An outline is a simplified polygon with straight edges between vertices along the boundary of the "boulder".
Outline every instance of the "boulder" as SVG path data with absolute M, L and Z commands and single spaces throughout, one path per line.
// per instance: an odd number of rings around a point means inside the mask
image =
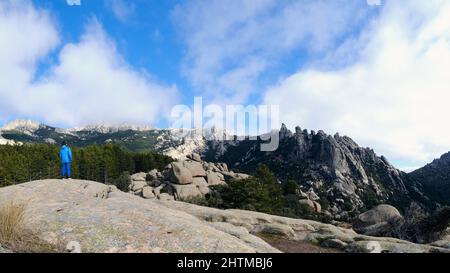
M 187 168 L 183 166 L 183 163 L 179 162 L 174 162 L 170 164 L 172 166 L 169 172 L 169 177 L 172 182 L 178 184 L 182 185 L 191 184 L 193 180 L 193 177 L 191 172 Z
M 147 179 L 148 181 L 152 181 L 160 179 L 162 176 L 159 172 L 158 170 L 154 169 L 155 170 L 151 170 L 147 175 Z
M 220 172 L 220 170 L 214 163 L 208 162 L 210 163 L 206 162 L 203 162 L 204 166 L 204 170 L 205 169 L 208 171 Z
M 353 226 L 355 230 L 361 233 L 366 233 L 366 231 L 368 235 L 375 235 L 384 233 L 388 227 L 390 221 L 394 221 L 402 218 L 401 214 L 395 207 L 388 205 L 383 204 L 376 207 L 372 209 L 357 216 L 353 222 Z
M 136 192 L 141 191 L 145 186 L 146 188 L 147 184 L 145 180 L 143 181 L 139 180 L 137 181 L 133 180 L 132 182 L 131 180 L 130 186 L 130 190 L 134 192 Z
M 171 186 L 173 187 L 175 198 L 178 200 L 184 200 L 197 197 L 202 197 L 203 195 L 197 186 L 193 184 L 184 185 L 172 184 Z
M 137 173 L 130 176 L 132 177 L 130 177 L 132 181 L 146 181 L 146 176 L 147 174 L 143 172 L 139 173 Z
M 222 174 L 215 172 L 211 171 L 207 171 L 207 181 L 208 185 L 212 186 L 214 185 L 218 185 L 225 184 L 224 180 L 224 176 Z
M 193 177 L 205 177 L 206 175 L 206 173 L 201 163 L 195 161 L 185 160 L 187 161 L 183 161 L 183 166 L 189 170 Z
M 320 197 L 316 194 L 312 188 L 307 192 L 308 199 L 313 200 L 311 201 L 315 201 L 320 200 Z
M 156 197 L 154 193 L 153 192 L 153 188 L 149 186 L 147 186 L 142 189 L 142 197 L 148 199 L 154 198 Z
M 193 180 L 193 185 L 196 185 L 199 190 L 202 194 L 203 195 L 205 195 L 210 192 L 207 181 L 202 177 L 194 177 Z
M 319 203 L 315 201 L 313 201 L 314 207 L 315 212 L 320 213 L 321 213 L 321 207 L 320 203 Z
M 298 201 L 302 204 L 304 204 L 308 206 L 313 210 L 315 211 L 316 208 L 314 202 L 308 199 L 303 199 Z

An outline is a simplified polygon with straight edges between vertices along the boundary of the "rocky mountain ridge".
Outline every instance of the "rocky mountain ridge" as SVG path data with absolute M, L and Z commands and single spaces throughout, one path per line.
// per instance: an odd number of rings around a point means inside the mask
M 259 148 L 261 141 L 250 141 L 208 142 L 207 152 L 205 156 L 208 160 L 224 162 L 242 172 L 251 173 L 256 169 L 259 164 L 265 164 L 274 172 L 281 181 L 293 180 L 299 183 L 304 191 L 314 191 L 320 197 L 322 206 L 344 219 L 383 203 L 389 203 L 404 210 L 413 202 L 417 202 L 426 207 L 432 208 L 438 205 L 427 196 L 420 181 L 412 179 L 405 173 L 392 166 L 384 156 L 378 156 L 372 149 L 360 147 L 351 138 L 337 134 L 333 136 L 325 134 L 323 131 L 309 132 L 298 127 L 292 133 L 284 124 L 279 132 L 280 142 L 278 150 L 271 152 L 262 152 Z
M 413 201 L 423 207 L 432 210 L 439 206 L 446 205 L 450 199 L 450 170 L 442 159 L 410 174 L 405 173 L 393 167 L 384 156 L 378 156 L 372 149 L 361 147 L 347 136 L 329 135 L 321 131 L 317 132 L 304 130 L 297 126 L 292 133 L 284 124 L 279 131 L 280 141 L 279 148 L 273 152 L 261 152 L 259 148 L 262 141 L 239 140 L 221 140 L 225 132 L 213 128 L 205 138 L 194 130 L 187 131 L 154 129 L 134 130 L 132 125 L 113 129 L 106 126 L 95 126 L 88 128 L 79 128 L 75 130 L 64 130 L 29 121 L 18 121 L 0 128 L 1 143 L 11 145 L 11 141 L 35 143 L 59 143 L 64 139 L 73 145 L 84 146 L 93 144 L 116 143 L 134 151 L 158 151 L 181 161 L 194 152 L 199 153 L 204 160 L 212 162 L 223 162 L 232 168 L 244 173 L 252 174 L 259 164 L 266 164 L 277 176 L 282 183 L 291 180 L 298 182 L 304 192 L 313 192 L 319 196 L 322 208 L 343 219 L 348 218 L 382 203 L 390 203 L 404 211 Z

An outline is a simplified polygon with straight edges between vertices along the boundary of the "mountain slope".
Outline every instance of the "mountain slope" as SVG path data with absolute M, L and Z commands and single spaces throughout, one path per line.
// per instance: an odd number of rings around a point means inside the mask
M 261 141 L 221 141 L 213 136 L 226 133 L 211 130 L 212 138 L 190 137 L 197 134 L 193 131 L 186 137 L 181 134 L 179 130 L 165 130 L 126 125 L 115 127 L 102 125 L 71 129 L 60 129 L 30 121 L 16 121 L 4 126 L 0 131 L 1 142 L 6 143 L 13 141 L 27 143 L 59 143 L 63 140 L 80 147 L 95 144 L 114 143 L 119 144 L 132 151 L 154 151 L 166 154 L 176 159 L 180 159 L 193 152 L 199 152 L 207 161 L 224 162 L 236 169 L 246 173 L 253 173 L 259 164 L 265 164 L 274 172 L 281 181 L 294 180 L 301 185 L 302 190 L 317 195 L 324 210 L 345 219 L 382 203 L 389 203 L 404 211 L 413 201 L 432 211 L 439 204 L 448 204 L 449 196 L 448 181 L 449 169 L 446 158 L 411 174 L 407 174 L 394 168 L 385 157 L 376 155 L 372 149 L 361 147 L 347 136 L 327 135 L 323 131 L 311 132 L 297 127 L 294 133 L 290 131 L 283 125 L 279 131 L 280 139 L 280 148 L 273 152 L 260 152 Z
M 153 129 L 149 127 L 143 127 L 131 125 L 113 126 L 98 125 L 69 129 L 61 129 L 31 121 L 23 120 L 16 120 L 0 128 L 0 144 L 10 144 L 14 141 L 22 143 L 38 143 L 59 144 L 64 140 L 73 145 L 80 147 L 84 147 L 90 145 L 101 145 L 107 143 L 114 143 L 119 144 L 131 151 L 137 152 L 154 151 L 164 153 L 176 158 L 180 158 L 191 153 L 195 150 L 201 148 L 204 144 L 202 139 L 195 138 L 193 139 L 183 137 L 178 130 L 169 130 Z
M 421 183 L 426 194 L 431 198 L 436 201 L 443 205 L 450 205 L 450 152 L 443 155 L 438 159 L 436 159 L 431 163 L 409 174 L 412 179 Z
M 280 138 L 280 146 L 275 152 L 261 152 L 259 148 L 260 141 L 232 141 L 225 143 L 209 142 L 206 155 L 207 159 L 226 162 L 244 172 L 253 172 L 259 164 L 264 164 L 277 174 L 280 181 L 294 180 L 300 184 L 303 190 L 312 191 L 320 197 L 320 203 L 334 214 L 338 213 L 345 217 L 371 208 L 376 205 L 387 202 L 404 209 L 414 200 L 426 206 L 432 206 L 424 195 L 420 184 L 412 180 L 404 173 L 398 170 L 389 163 L 386 158 L 377 156 L 372 149 L 359 147 L 350 137 L 336 135 L 334 136 L 328 135 L 321 131 L 317 133 L 307 131 L 297 127 L 295 133 L 290 132 L 284 124 L 279 132 Z

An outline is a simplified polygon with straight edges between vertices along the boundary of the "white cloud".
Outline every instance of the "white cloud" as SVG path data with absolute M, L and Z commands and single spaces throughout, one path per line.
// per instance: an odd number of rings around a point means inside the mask
M 325 61 L 329 65 L 328 69 L 315 69 L 314 65 L 282 80 L 265 93 L 265 102 L 280 104 L 282 111 L 281 116 L 291 127 L 297 125 L 312 129 L 324 129 L 331 133 L 338 131 L 354 138 L 361 144 L 374 147 L 376 151 L 385 155 L 393 161 L 401 162 L 406 166 L 420 166 L 450 149 L 450 128 L 447 124 L 450 113 L 450 20 L 450 1 L 387 1 L 379 18 L 363 31 L 360 38 L 344 42 L 337 55 L 331 55 Z M 334 62 L 347 62 L 336 58 L 346 58 L 352 62 L 344 68 L 332 69 Z
M 133 15 L 135 12 L 136 7 L 134 3 L 130 1 L 120 0 L 107 0 L 106 3 L 110 8 L 113 13 L 117 19 L 123 22 L 127 22 Z
M 366 10 L 367 5 L 358 1 L 283 1 L 269 0 L 247 1 L 235 1 L 231 4 L 227 1 L 190 1 L 177 6 L 174 10 L 172 16 L 175 23 L 181 30 L 181 35 L 186 44 L 187 52 L 184 64 L 184 73 L 198 92 L 217 101 L 222 101 L 226 97 L 228 102 L 245 102 L 249 95 L 256 90 L 263 74 L 294 50 L 301 50 L 314 54 L 322 53 L 334 46 L 335 40 L 341 37 L 350 31 L 349 27 L 363 21 Z
M 0 121 L 22 116 L 36 119 L 50 123 L 71 126 L 89 123 L 126 123 L 148 124 L 158 121 L 168 113 L 170 105 L 176 103 L 177 87 L 168 87 L 158 83 L 144 71 L 137 71 L 127 64 L 116 50 L 114 43 L 107 35 L 98 21 L 94 19 L 87 25 L 85 33 L 77 43 L 62 45 L 57 55 L 57 63 L 51 66 L 45 74 L 36 79 L 36 68 L 39 62 L 47 58 L 50 52 L 57 49 L 59 44 L 59 36 L 54 23 L 47 12 L 35 8 L 28 2 L 9 1 L 0 3 L 0 76 Z

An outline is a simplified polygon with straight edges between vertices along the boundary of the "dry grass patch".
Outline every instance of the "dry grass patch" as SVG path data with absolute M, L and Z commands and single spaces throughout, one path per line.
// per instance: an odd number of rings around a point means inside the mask
M 9 250 L 18 253 L 46 253 L 63 252 L 63 248 L 61 244 L 53 245 L 39 238 L 39 236 L 30 230 L 26 228 L 26 222 L 25 213 L 27 205 L 25 204 L 16 204 L 11 202 L 0 208 L 0 245 Z

